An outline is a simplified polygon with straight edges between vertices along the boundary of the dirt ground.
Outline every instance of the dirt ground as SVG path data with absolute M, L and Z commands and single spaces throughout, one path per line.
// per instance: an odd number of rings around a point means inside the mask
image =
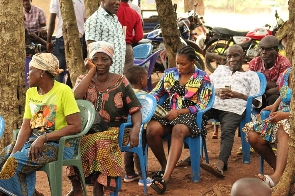
M 225 196 L 230 195 L 231 185 L 237 180 L 244 177 L 255 177 L 259 172 L 259 157 L 257 153 L 251 153 L 251 160 L 250 164 L 242 164 L 242 155 L 237 155 L 236 153 L 241 144 L 241 139 L 236 135 L 234 145 L 232 150 L 232 154 L 229 159 L 228 167 L 228 171 L 225 172 L 225 178 L 221 179 L 216 177 L 209 173 L 201 169 L 201 181 L 197 183 L 193 183 L 191 180 L 191 167 L 178 167 L 174 169 L 171 179 L 167 186 L 167 190 L 163 195 L 176 196 L 182 195 L 189 196 Z M 206 140 L 210 163 L 214 163 L 217 161 L 220 144 L 220 130 L 219 133 L 219 139 L 211 139 L 213 130 L 211 126 L 209 126 L 208 133 Z M 122 182 L 122 189 L 119 195 L 124 196 L 144 196 L 143 187 L 138 186 L 137 181 L 136 182 L 126 183 Z M 43 172 L 37 172 L 37 180 L 36 189 L 46 196 L 50 196 L 50 190 L 46 174 Z M 148 174 L 150 177 L 152 172 L 159 170 L 160 166 L 152 152 L 149 149 L 148 158 Z M 66 195 L 71 189 L 71 185 L 65 174 L 65 169 L 64 167 L 63 178 L 63 195 Z M 180 159 L 183 159 L 189 155 L 188 149 L 184 149 Z M 157 195 L 157 194 L 152 188 L 148 188 L 148 196 Z M 272 172 L 271 168 L 265 163 L 265 173 L 268 174 Z M 88 195 L 92 195 L 92 187 L 87 185 L 87 191 Z M 167 143 L 163 143 L 166 150 L 167 148 Z

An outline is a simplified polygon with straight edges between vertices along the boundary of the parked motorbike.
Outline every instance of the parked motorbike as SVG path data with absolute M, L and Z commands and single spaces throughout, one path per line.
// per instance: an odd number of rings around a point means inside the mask
M 249 62 L 255 57 L 259 55 L 258 48 L 259 41 L 263 38 L 268 35 L 275 35 L 276 32 L 282 24 L 283 20 L 278 16 L 277 11 L 275 15 L 277 23 L 271 31 L 269 25 L 266 27 L 257 28 L 252 31 L 234 31 L 227 28 L 220 27 L 216 27 L 212 28 L 211 33 L 212 33 L 211 38 L 208 43 L 208 45 L 205 57 L 205 61 L 206 67 L 210 72 L 214 72 L 214 71 L 219 64 L 225 64 L 225 53 L 228 47 L 234 44 L 240 45 L 243 49 L 245 56 L 245 62 Z
M 153 46 L 153 52 L 156 51 L 160 49 L 165 49 L 165 46 L 163 41 L 162 32 L 160 26 L 158 25 L 155 30 L 152 31 L 147 34 L 146 33 L 145 39 L 142 40 L 138 43 L 151 43 Z M 194 49 L 199 47 L 196 44 L 188 40 L 182 38 L 188 38 L 189 36 L 189 28 L 185 22 L 179 20 L 178 24 L 178 28 L 180 32 L 180 39 L 183 44 L 184 45 L 188 45 L 193 46 Z M 162 72 L 166 69 L 168 68 L 168 63 L 167 59 L 166 50 L 164 50 L 160 53 L 160 57 L 155 66 L 155 71 L 159 71 Z M 196 65 L 199 69 L 204 70 L 205 66 L 203 61 L 199 54 L 198 54 L 196 50 L 197 62 L 196 60 Z

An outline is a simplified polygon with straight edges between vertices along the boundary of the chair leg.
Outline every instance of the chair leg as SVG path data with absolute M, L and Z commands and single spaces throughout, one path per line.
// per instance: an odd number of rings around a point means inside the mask
M 53 162 L 51 163 L 47 163 L 42 169 L 42 171 L 46 172 L 48 179 L 50 187 L 51 192 L 51 196 L 62 195 L 62 165 L 60 169 L 57 165 L 58 164 Z M 61 175 L 56 175 L 56 174 L 60 174 Z
M 111 193 L 110 196 L 118 196 L 118 193 L 121 188 L 121 177 L 117 177 L 116 180 L 116 191 Z
M 202 158 L 203 156 L 203 151 L 205 154 L 205 159 L 207 164 L 209 164 L 209 158 L 207 149 L 206 144 L 206 139 L 202 137 L 202 147 L 203 145 Z
M 245 136 L 245 134 L 242 130 L 241 125 L 239 129 L 241 136 L 242 147 L 243 159 L 243 163 L 245 164 L 249 164 L 250 162 L 250 144 L 246 141 Z M 243 125 L 242 127 L 244 127 Z
M 260 155 L 260 173 L 263 174 L 264 174 L 264 160 Z
M 202 147 L 201 140 L 201 136 L 200 136 L 196 138 L 187 137 L 185 140 L 189 146 L 190 152 L 191 161 L 192 179 L 193 182 L 199 182 L 200 180 L 200 165 L 201 151 Z
M 143 154 L 143 152 L 139 152 L 138 156 L 140 161 L 141 170 L 142 174 L 142 178 L 144 185 L 144 195 L 147 195 L 147 183 L 146 178 L 147 180 L 146 171 L 146 164 L 145 162 L 146 158 Z
M 87 196 L 86 186 L 84 174 L 82 165 L 78 164 L 80 165 L 76 165 L 78 169 L 80 174 L 80 178 L 82 182 L 82 186 L 84 194 L 84 196 Z

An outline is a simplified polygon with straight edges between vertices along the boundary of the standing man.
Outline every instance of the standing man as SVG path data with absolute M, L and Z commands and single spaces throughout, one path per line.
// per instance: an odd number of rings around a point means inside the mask
M 50 5 L 50 19 L 48 31 L 47 42 L 47 49 L 49 52 L 53 52 L 54 55 L 58 58 L 59 62 L 59 68 L 64 70 L 64 72 L 60 73 L 56 79 L 57 81 L 62 82 L 67 82 L 67 83 L 71 88 L 72 86 L 69 75 L 67 81 L 64 81 L 65 76 L 66 72 L 66 65 L 65 52 L 64 41 L 62 32 L 63 20 L 61 14 L 60 8 L 60 4 L 59 0 L 51 0 Z M 84 33 L 85 11 L 84 0 L 72 0 L 74 8 L 80 38 L 83 49 L 83 42 L 84 44 L 83 37 Z M 58 18 L 58 23 L 56 31 L 56 40 L 54 49 L 53 51 L 53 46 L 51 42 L 52 37 L 55 27 L 55 23 L 56 15 Z
M 110 72 L 119 74 L 123 74 L 123 69 L 125 61 L 126 47 L 125 37 L 123 31 L 122 26 L 118 20 L 118 18 L 116 15 L 120 5 L 120 0 L 101 0 L 101 4 L 98 10 L 91 15 L 85 22 L 85 37 L 87 45 L 92 42 L 97 41 L 105 41 L 114 44 L 114 53 L 113 64 L 110 68 Z
M 28 31 L 30 33 L 34 33 L 40 37 L 44 39 L 46 39 L 47 34 L 46 23 L 46 19 L 44 11 L 41 8 L 34 6 L 31 4 L 32 0 L 23 0 L 23 11 L 25 18 L 25 27 Z
M 129 6 L 128 1 L 129 0 L 121 0 L 120 6 L 117 13 L 118 20 L 126 31 L 125 39 L 126 41 L 126 51 L 124 69 L 124 74 L 127 72 L 128 68 L 132 67 L 134 64 L 134 54 L 132 46 L 133 44 L 137 44 L 142 38 L 143 40 L 143 31 L 142 22 L 139 14 Z
M 291 67 L 290 61 L 285 57 L 279 54 L 278 55 L 279 40 L 274 36 L 270 35 L 265 37 L 260 41 L 259 46 L 259 56 L 253 59 L 249 63 L 249 70 L 263 73 L 265 76 L 267 81 L 267 85 L 265 93 L 262 100 L 263 103 L 262 108 L 267 107 L 265 106 L 272 105 L 276 101 L 279 96 L 279 91 L 277 81 L 281 73 L 283 73 L 287 68 Z

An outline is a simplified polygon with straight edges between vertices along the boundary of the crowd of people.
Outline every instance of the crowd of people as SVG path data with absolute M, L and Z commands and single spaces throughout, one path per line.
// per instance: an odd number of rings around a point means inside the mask
M 244 117 L 248 97 L 260 93 L 260 81 L 256 71 L 265 74 L 267 85 L 264 95 L 253 100 L 252 105 L 259 111 L 269 110 L 270 114 L 267 119 L 247 123 L 243 129 L 252 148 L 273 168 L 274 172 L 269 175 L 258 174 L 258 178 L 254 179 L 247 178 L 239 180 L 233 185 L 231 195 L 240 195 L 241 190 L 248 189 L 250 196 L 253 192 L 261 192 L 261 195 L 270 195 L 271 188 L 277 185 L 286 167 L 288 152 L 290 104 L 292 91 L 290 87 L 291 65 L 288 59 L 278 54 L 279 40 L 274 36 L 266 36 L 259 44 L 259 56 L 250 61 L 248 70 L 243 69 L 244 56 L 243 49 L 238 45 L 233 45 L 228 48 L 226 54 L 226 65 L 221 65 L 210 75 L 196 67 L 196 59 L 195 50 L 189 46 L 183 46 L 176 52 L 176 67 L 167 69 L 160 80 L 151 92 L 145 92 L 148 76 L 145 68 L 133 65 L 133 45 L 143 38 L 142 17 L 127 0 L 102 0 L 98 9 L 86 21 L 84 0 L 73 0 L 74 9 L 82 48 L 87 49 L 84 63 L 87 73 L 78 77 L 72 89 L 70 83 L 62 85 L 66 67 L 65 53 L 62 28 L 62 19 L 59 0 L 50 0 L 50 18 L 47 30 L 46 18 L 43 10 L 31 4 L 33 0 L 23 0 L 24 14 L 27 42 L 34 41 L 45 45 L 48 52 L 34 54 L 29 65 L 28 82 L 30 87 L 27 91 L 23 123 L 16 141 L 5 148 L 0 154 L 0 195 L 35 195 L 36 170 L 47 163 L 57 159 L 58 141 L 62 136 L 75 134 L 81 131 L 81 122 L 78 108 L 75 99 L 86 99 L 94 105 L 97 116 L 103 119 L 103 123 L 107 126 L 106 130 L 96 130 L 83 136 L 81 142 L 81 157 L 86 183 L 93 186 L 93 195 L 105 195 L 117 189 L 116 178 L 122 175 L 125 170 L 124 182 L 131 182 L 137 180 L 139 185 L 144 186 L 138 157 L 132 153 L 122 153 L 118 143 L 119 126 L 130 116 L 133 126 L 126 134 L 131 148 L 137 146 L 139 141 L 138 135 L 141 128 L 141 105 L 135 94 L 149 93 L 155 97 L 158 103 L 163 98 L 163 103 L 156 106 L 163 115 L 154 115 L 144 127 L 143 146 L 148 145 L 162 167 L 145 181 L 159 194 L 163 194 L 166 190 L 173 171 L 181 155 L 185 137 L 207 136 L 207 119 L 219 119 L 221 126 L 220 150 L 217 162 L 211 165 L 201 162 L 201 168 L 222 179 L 230 167 L 228 163 L 234 141 L 235 131 Z M 73 187 L 67 196 L 83 196 L 81 178 L 77 169 L 70 165 L 66 170 Z M 213 87 L 216 93 L 213 107 L 204 114 L 201 127 L 197 126 L 196 119 L 197 112 L 206 108 L 212 95 Z M 171 134 L 171 145 L 167 160 L 163 147 L 163 138 Z M 70 144 L 65 153 L 68 158 L 74 152 Z M 271 144 L 277 144 L 277 154 L 273 152 Z M 54 31 L 56 38 L 55 47 L 51 42 Z M 56 30 L 54 25 L 57 16 L 58 22 Z M 254 183 L 259 186 L 252 188 Z

